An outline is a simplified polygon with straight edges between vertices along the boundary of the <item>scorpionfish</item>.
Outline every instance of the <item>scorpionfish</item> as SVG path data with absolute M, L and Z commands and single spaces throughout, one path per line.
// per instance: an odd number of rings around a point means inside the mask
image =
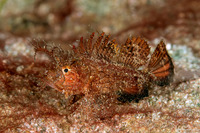
M 164 86 L 169 85 L 173 78 L 174 72 L 174 68 L 172 60 L 167 51 L 165 43 L 162 41 L 158 44 L 154 51 L 150 57 L 150 48 L 148 44 L 145 40 L 140 37 L 136 37 L 128 38 L 125 43 L 120 45 L 114 40 L 109 41 L 110 35 L 105 35 L 105 33 L 101 33 L 97 38 L 96 42 L 92 42 L 94 39 L 94 33 L 92 33 L 88 39 L 84 41 L 82 36 L 77 47 L 73 46 L 73 55 L 67 59 L 67 63 L 59 66 L 60 72 L 57 76 L 56 80 L 52 78 L 51 79 L 53 71 L 46 75 L 51 75 L 51 76 L 47 76 L 48 85 L 64 93 L 68 97 L 72 95 L 85 95 L 92 94 L 116 93 L 118 97 L 117 99 L 122 102 L 130 102 L 133 100 L 137 101 L 142 98 L 148 96 L 148 90 L 150 86 L 155 85 Z

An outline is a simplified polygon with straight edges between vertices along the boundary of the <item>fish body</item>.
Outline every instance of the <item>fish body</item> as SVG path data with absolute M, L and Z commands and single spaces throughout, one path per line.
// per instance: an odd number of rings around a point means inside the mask
M 78 47 L 73 47 L 74 51 L 73 57 L 67 64 L 60 67 L 61 71 L 55 80 L 55 73 L 49 72 L 47 77 L 48 85 L 64 93 L 67 97 L 71 95 L 83 94 L 85 95 L 95 93 L 109 93 L 118 92 L 121 97 L 119 100 L 123 102 L 130 101 L 137 98 L 137 96 L 147 96 L 143 93 L 148 93 L 148 87 L 152 84 L 156 84 L 162 86 L 169 85 L 172 80 L 174 73 L 174 67 L 171 58 L 168 53 L 166 49 L 165 43 L 162 41 L 158 44 L 150 59 L 149 58 L 150 47 L 145 40 L 139 37 L 128 38 L 125 44 L 120 45 L 115 42 L 115 40 L 109 41 L 110 35 L 104 36 L 103 32 L 97 39 L 95 43 L 92 43 L 94 37 L 94 33 L 92 33 L 89 39 L 84 41 L 81 37 Z

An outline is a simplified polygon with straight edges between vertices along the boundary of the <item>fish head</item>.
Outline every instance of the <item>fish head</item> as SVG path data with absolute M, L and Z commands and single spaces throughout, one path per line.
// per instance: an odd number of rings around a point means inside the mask
M 80 77 L 75 68 L 68 66 L 63 66 L 62 69 L 62 74 L 63 74 L 60 80 L 61 84 L 64 86 L 72 86 L 73 88 L 73 85 L 76 85 L 78 81 L 79 83 L 80 79 L 79 80 Z
M 66 97 L 70 96 L 68 95 L 73 95 L 82 93 L 81 90 L 81 83 L 80 76 L 76 69 L 76 67 L 65 65 L 67 66 L 63 66 L 57 71 L 48 71 L 47 74 L 46 81 L 47 85 L 61 92 L 65 93 Z

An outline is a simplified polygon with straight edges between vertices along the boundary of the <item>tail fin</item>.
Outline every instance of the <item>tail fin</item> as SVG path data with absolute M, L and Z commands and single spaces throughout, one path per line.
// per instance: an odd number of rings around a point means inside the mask
M 150 61 L 148 65 L 148 68 L 149 72 L 153 75 L 149 76 L 151 77 L 151 81 L 156 83 L 156 84 L 160 86 L 169 85 L 169 84 L 172 80 L 174 73 L 174 67 L 170 56 L 168 55 L 165 44 L 163 41 L 161 41 L 156 48 L 154 52 L 151 57 Z

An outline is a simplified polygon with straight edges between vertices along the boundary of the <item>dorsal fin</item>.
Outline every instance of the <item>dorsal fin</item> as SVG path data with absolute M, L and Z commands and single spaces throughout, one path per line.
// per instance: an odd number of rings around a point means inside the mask
M 94 37 L 94 32 L 90 35 L 90 39 L 89 37 L 87 44 L 89 45 L 87 45 L 87 49 L 88 51 L 87 52 L 91 55 L 93 51 L 93 46 L 92 41 Z
M 159 85 L 162 86 L 164 85 L 168 85 L 172 79 L 172 78 L 174 74 L 174 67 L 173 65 L 172 60 L 168 54 L 166 48 L 165 43 L 162 41 L 161 41 L 156 48 L 154 52 L 151 57 L 148 67 L 149 73 L 150 71 L 153 75 L 151 76 L 151 80 L 155 82 Z
M 103 31 L 101 34 L 97 39 L 94 45 L 94 49 L 98 50 L 99 49 L 103 38 L 105 33 Z M 108 39 L 106 40 L 109 40 L 109 36 Z M 105 43 L 106 43 L 106 42 L 105 41 Z M 97 50 L 97 52 L 98 52 L 98 51 Z
M 86 49 L 84 45 L 83 38 L 84 37 L 81 37 L 79 42 L 79 46 L 77 48 L 78 50 L 77 51 L 81 54 L 85 53 L 86 51 Z M 74 49 L 75 49 L 75 47 L 73 47 Z M 75 51 L 75 50 L 74 50 L 74 51 Z
M 150 50 L 149 46 L 145 40 L 140 38 L 141 37 L 136 38 L 134 37 L 131 39 L 128 38 L 125 44 L 121 46 L 120 51 L 118 57 L 118 62 L 121 63 L 128 65 L 129 65 L 134 68 L 136 69 L 145 64 L 146 64 Z
M 98 55 L 108 61 L 114 61 L 114 58 L 117 53 L 118 48 L 117 50 L 117 48 L 118 44 L 117 44 L 115 39 L 111 41 L 108 41 L 108 40 L 110 36 L 109 34 L 108 36 L 106 36 L 102 44 L 99 49 L 98 54 Z
M 109 41 L 110 35 L 105 36 L 104 40 L 102 41 L 103 38 L 105 33 L 103 31 L 100 36 L 99 36 L 94 44 L 92 44 L 93 36 L 94 38 L 94 33 L 91 34 L 89 39 L 87 40 L 89 41 L 83 41 L 83 38 L 80 39 L 79 47 L 77 48 L 79 52 L 79 53 L 83 54 L 84 53 L 88 54 L 89 56 L 94 55 L 104 59 L 108 61 L 121 63 L 125 65 L 128 65 L 136 69 L 145 64 L 146 64 L 150 50 L 149 46 L 145 40 L 138 37 L 137 38 L 133 37 L 132 39 L 128 38 L 125 44 L 120 46 L 114 41 L 116 40 Z
M 94 36 L 95 33 L 94 32 L 89 36 L 91 37 L 87 40 L 89 41 L 83 40 L 83 37 L 81 37 L 79 42 L 79 46 L 76 48 L 80 55 L 81 54 L 87 54 L 91 56 L 93 54 L 93 50 L 96 49 L 98 49 L 100 44 L 101 44 L 102 39 L 104 35 L 104 32 L 102 32 L 101 36 L 99 36 L 94 44 L 92 43 Z

